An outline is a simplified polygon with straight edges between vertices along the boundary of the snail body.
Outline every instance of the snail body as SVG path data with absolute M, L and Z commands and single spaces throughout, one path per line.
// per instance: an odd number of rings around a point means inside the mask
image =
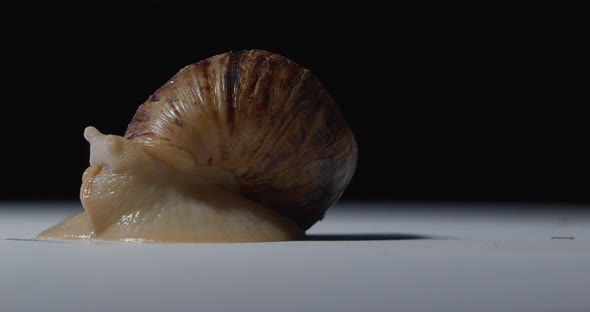
M 154 93 L 138 108 L 124 136 L 106 135 L 91 127 L 87 128 L 84 135 L 91 145 L 90 166 L 83 175 L 80 198 L 85 211 L 39 234 L 39 238 L 163 241 L 276 241 L 302 238 L 306 230 L 323 217 L 326 210 L 336 202 L 350 181 L 356 167 L 357 149 L 353 135 L 334 100 L 312 73 L 283 56 L 259 50 L 224 53 L 185 67 Z

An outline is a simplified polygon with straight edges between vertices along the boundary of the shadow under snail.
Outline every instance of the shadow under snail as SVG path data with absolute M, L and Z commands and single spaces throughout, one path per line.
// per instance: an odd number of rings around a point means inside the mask
M 336 103 L 320 82 L 311 72 L 285 57 L 262 50 L 251 50 L 224 53 L 185 67 L 139 106 L 124 136 L 104 135 L 91 126 L 85 129 L 84 136 L 90 144 L 90 165 L 83 174 L 80 196 L 84 211 L 40 233 L 38 239 L 92 239 L 147 242 L 250 242 L 304 239 L 306 230 L 323 217 L 327 209 L 338 200 L 354 174 L 357 158 L 357 146 L 353 135 Z

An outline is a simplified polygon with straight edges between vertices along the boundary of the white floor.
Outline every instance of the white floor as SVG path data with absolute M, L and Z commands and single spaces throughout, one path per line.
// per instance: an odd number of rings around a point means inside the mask
M 336 311 L 553 311 L 590 311 L 590 213 L 565 206 L 551 206 L 534 209 L 503 205 L 480 207 L 466 205 L 342 204 L 331 209 L 325 219 L 309 231 L 311 240 L 284 243 L 228 244 L 155 244 L 50 242 L 30 241 L 36 233 L 81 209 L 78 203 L 29 204 L 3 203 L 0 207 L 0 311 Z

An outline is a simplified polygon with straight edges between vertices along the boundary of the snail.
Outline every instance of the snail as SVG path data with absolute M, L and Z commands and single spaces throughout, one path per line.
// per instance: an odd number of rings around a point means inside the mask
M 85 128 L 84 137 L 90 144 L 90 165 L 83 173 L 80 198 L 84 211 L 38 234 L 40 239 L 91 239 L 138 242 L 251 242 L 297 240 L 305 237 L 305 231 L 322 218 L 327 210 L 339 199 L 354 174 L 357 158 L 356 141 L 339 108 L 321 82 L 309 71 L 286 57 L 263 50 L 248 50 L 220 54 L 183 68 L 139 106 L 123 136 L 106 135 L 91 127 Z

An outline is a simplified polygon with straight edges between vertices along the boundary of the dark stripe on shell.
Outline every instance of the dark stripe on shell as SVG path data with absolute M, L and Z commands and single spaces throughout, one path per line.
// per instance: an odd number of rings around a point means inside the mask
M 236 108 L 238 104 L 237 101 L 237 97 L 238 89 L 240 81 L 240 62 L 242 57 L 246 51 L 240 51 L 238 52 L 230 52 L 228 56 L 228 66 L 224 76 L 224 86 L 226 94 L 227 106 L 227 122 L 230 128 L 230 131 L 233 131 L 235 125 L 234 121 Z

